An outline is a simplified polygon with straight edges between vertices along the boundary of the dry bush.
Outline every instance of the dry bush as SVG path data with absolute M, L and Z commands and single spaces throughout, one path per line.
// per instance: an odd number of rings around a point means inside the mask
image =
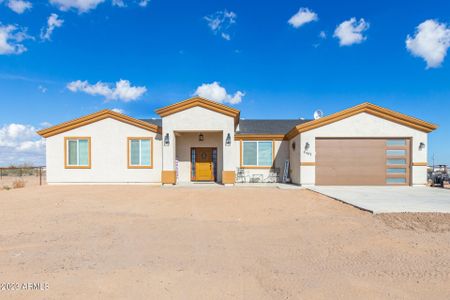
M 1 188 L 1 189 L 5 190 L 9 190 L 12 189 L 8 186 L 6 185 Z
M 12 182 L 14 183 L 12 185 L 14 189 L 20 188 L 24 188 L 25 186 L 25 181 L 20 179 L 18 179 Z

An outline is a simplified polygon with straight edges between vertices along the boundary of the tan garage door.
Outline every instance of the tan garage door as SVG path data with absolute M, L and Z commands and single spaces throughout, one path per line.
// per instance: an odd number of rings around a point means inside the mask
M 409 185 L 410 179 L 410 140 L 405 138 L 385 139 L 354 139 L 346 138 L 332 139 L 318 138 L 316 141 L 316 185 Z

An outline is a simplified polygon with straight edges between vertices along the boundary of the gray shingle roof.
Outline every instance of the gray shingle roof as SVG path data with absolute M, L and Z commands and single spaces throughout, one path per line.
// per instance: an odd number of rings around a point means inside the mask
M 258 119 L 240 119 L 239 124 L 239 131 L 236 133 L 243 134 L 284 134 L 288 133 L 291 129 L 297 125 L 305 123 L 312 120 L 291 119 L 281 120 L 274 120 L 264 119 L 266 120 Z M 141 120 L 161 127 L 162 125 L 162 119 L 139 119 Z
M 284 134 L 288 133 L 291 129 L 297 125 L 305 123 L 312 120 L 291 119 L 281 120 L 275 120 L 241 119 L 239 123 L 239 129 L 238 133 L 241 134 Z
M 155 125 L 161 127 L 162 125 L 162 119 L 139 119 L 142 121 Z

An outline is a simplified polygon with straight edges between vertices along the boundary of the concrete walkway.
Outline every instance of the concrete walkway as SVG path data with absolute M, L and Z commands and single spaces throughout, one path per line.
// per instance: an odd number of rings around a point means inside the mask
M 450 213 L 450 190 L 446 189 L 426 187 L 373 187 L 365 186 L 361 187 L 351 186 L 316 186 L 307 188 L 311 190 L 370 212 L 375 213 L 414 212 L 433 212 Z

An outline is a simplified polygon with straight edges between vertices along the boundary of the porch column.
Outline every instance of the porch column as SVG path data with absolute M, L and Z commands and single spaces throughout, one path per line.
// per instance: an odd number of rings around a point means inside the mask
M 222 137 L 223 141 L 222 147 L 223 151 L 223 162 L 222 167 L 223 165 L 222 178 L 222 183 L 226 185 L 235 183 L 236 159 L 236 148 L 239 142 L 234 141 L 234 128 L 227 131 L 223 131 Z M 229 134 L 229 143 L 227 143 L 227 138 Z
M 175 164 L 176 150 L 176 140 L 173 129 L 165 131 L 163 126 L 162 140 L 163 148 L 162 170 L 161 179 L 162 184 L 176 184 L 176 168 Z

